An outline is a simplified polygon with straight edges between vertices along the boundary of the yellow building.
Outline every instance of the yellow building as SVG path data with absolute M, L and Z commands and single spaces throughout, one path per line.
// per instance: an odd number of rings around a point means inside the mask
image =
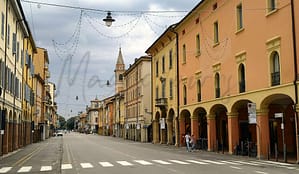
M 151 121 L 151 115 L 146 113 L 152 106 L 152 101 L 150 100 L 152 95 L 151 86 L 151 56 L 141 56 L 140 58 L 136 58 L 134 63 L 126 70 L 124 74 L 125 84 L 125 119 L 126 129 L 125 134 L 128 139 L 136 141 L 146 142 L 151 141 L 151 136 L 150 132 L 152 132 Z
M 25 17 L 20 2 L 15 0 L 10 1 L 6 0 L 0 2 L 0 13 L 1 17 L 0 20 L 1 24 L 0 33 L 1 37 L 0 42 L 0 66 L 1 80 L 0 84 L 1 92 L 0 98 L 1 102 L 2 119 L 0 119 L 2 125 L 0 134 L 5 134 L 0 136 L 0 155 L 10 152 L 30 143 L 30 130 L 26 132 L 24 126 L 28 125 L 30 128 L 31 122 L 28 123 L 27 120 L 31 121 L 30 115 L 28 118 L 23 117 L 23 104 L 22 106 L 24 75 L 23 69 L 24 57 L 26 50 L 31 50 L 31 57 L 35 47 L 32 37 L 29 45 L 25 38 L 30 37 L 30 31 L 28 25 L 25 21 Z M 25 140 L 25 135 L 27 133 L 28 140 Z
M 24 145 L 26 145 L 32 143 L 33 139 L 34 125 L 33 118 L 34 120 L 33 115 L 35 111 L 34 100 L 34 91 L 35 87 L 33 82 L 34 72 L 34 67 L 33 63 L 34 55 L 37 52 L 34 40 L 33 39 L 31 34 L 29 34 L 29 37 L 25 38 L 24 41 L 24 59 L 23 74 L 23 78 L 22 82 L 23 86 L 23 89 L 22 93 L 23 97 L 22 103 L 23 102 L 22 112 L 23 119 L 24 141 Z
M 35 102 L 34 123 L 35 130 L 34 135 L 34 140 L 36 141 L 45 140 L 46 135 L 45 132 L 46 128 L 45 124 L 48 120 L 49 119 L 45 118 L 46 105 L 48 102 L 46 95 L 47 85 L 48 85 L 49 63 L 48 53 L 46 49 L 42 48 L 37 48 L 37 52 L 34 56 L 35 58 L 33 61 L 34 67 L 34 86 L 36 87 L 35 92 Z
M 146 53 L 152 56 L 152 85 L 153 93 L 152 97 L 153 105 L 152 109 L 153 131 L 153 143 L 170 144 L 177 144 L 179 135 L 178 132 L 178 121 L 177 123 L 178 115 L 178 101 L 177 75 L 177 36 L 174 30 L 176 25 L 174 24 L 167 29 L 147 50 Z

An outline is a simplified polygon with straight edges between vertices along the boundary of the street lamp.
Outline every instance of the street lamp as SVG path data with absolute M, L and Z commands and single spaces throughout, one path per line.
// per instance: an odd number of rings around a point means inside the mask
M 106 26 L 110 27 L 112 25 L 112 21 L 113 22 L 116 20 L 111 17 L 111 12 L 109 11 L 108 10 L 106 18 L 102 20 L 105 22 Z

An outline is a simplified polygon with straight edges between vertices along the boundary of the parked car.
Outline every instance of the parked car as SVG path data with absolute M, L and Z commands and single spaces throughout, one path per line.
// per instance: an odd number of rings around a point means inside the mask
M 55 132 L 54 135 L 55 136 L 63 136 L 63 132 L 59 130 L 60 131 Z

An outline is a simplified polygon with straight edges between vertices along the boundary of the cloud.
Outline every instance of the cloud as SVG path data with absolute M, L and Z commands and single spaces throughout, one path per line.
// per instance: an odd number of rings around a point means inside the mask
M 66 117 L 74 115 L 79 111 L 84 111 L 90 100 L 96 97 L 102 99 L 114 93 L 114 86 L 105 86 L 108 79 L 113 85 L 115 64 L 117 59 L 119 47 L 121 47 L 126 67 L 133 63 L 135 58 L 145 55 L 145 51 L 164 31 L 168 26 L 179 21 L 187 13 L 141 13 L 141 11 L 190 11 L 200 0 L 193 0 L 184 1 L 162 0 L 100 0 L 35 0 L 42 3 L 61 4 L 68 6 L 74 6 L 82 8 L 87 8 L 98 9 L 98 11 L 83 10 L 81 25 L 78 25 L 81 13 L 80 9 L 63 8 L 59 7 L 43 5 L 38 8 L 37 4 L 30 4 L 22 1 L 24 11 L 38 47 L 42 47 L 47 49 L 49 54 L 50 64 L 51 79 L 57 86 L 58 93 L 56 99 L 58 106 L 58 113 Z M 109 28 L 104 25 L 102 19 L 106 17 L 106 10 L 112 10 L 112 17 L 116 19 L 115 23 Z M 71 63 L 66 61 L 71 54 L 72 59 Z M 80 100 L 74 100 L 77 95 Z M 54 40 L 57 44 L 52 44 Z

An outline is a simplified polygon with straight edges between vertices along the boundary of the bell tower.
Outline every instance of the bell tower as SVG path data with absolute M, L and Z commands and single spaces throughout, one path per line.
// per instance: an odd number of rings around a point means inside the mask
M 125 65 L 123 60 L 122 51 L 121 53 L 121 48 L 119 48 L 119 52 L 116 64 L 115 71 L 114 69 L 115 75 L 115 92 L 118 93 L 124 89 L 124 81 L 123 74 L 125 71 Z

